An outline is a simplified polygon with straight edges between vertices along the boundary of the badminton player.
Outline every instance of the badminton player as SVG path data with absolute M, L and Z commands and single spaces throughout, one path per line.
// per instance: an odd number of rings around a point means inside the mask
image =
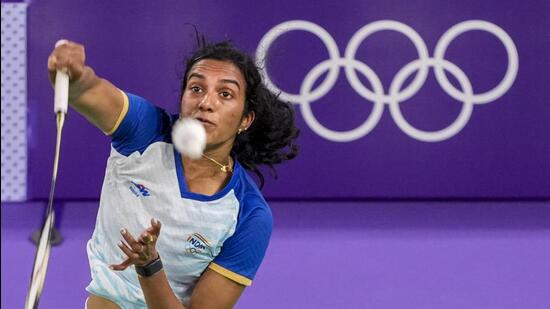
M 53 50 L 48 60 L 49 79 L 54 82 L 57 69 L 67 70 L 70 78 L 69 100 L 72 107 L 111 138 L 111 151 L 107 164 L 95 229 L 87 245 L 92 280 L 88 286 L 87 308 L 230 308 L 236 303 L 246 286 L 250 285 L 266 252 L 272 229 L 272 214 L 260 191 L 264 181 L 259 165 L 271 167 L 297 155 L 295 141 L 299 132 L 294 123 L 294 112 L 291 104 L 282 101 L 267 89 L 252 59 L 229 43 L 201 44 L 188 60 L 181 85 L 180 115 L 170 115 L 146 99 L 118 88 L 105 79 L 101 78 L 86 64 L 84 45 L 69 41 Z M 191 117 L 203 123 L 207 138 L 204 154 L 199 160 L 192 160 L 174 149 L 171 137 L 172 124 L 180 117 Z M 255 181 L 247 172 L 257 175 Z

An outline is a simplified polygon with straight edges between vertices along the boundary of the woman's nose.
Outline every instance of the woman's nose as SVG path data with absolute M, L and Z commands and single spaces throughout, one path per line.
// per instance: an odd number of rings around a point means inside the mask
M 199 106 L 198 106 L 200 110 L 208 111 L 212 111 L 215 104 L 214 99 L 214 97 L 210 94 L 206 94 L 202 99 L 199 104 Z

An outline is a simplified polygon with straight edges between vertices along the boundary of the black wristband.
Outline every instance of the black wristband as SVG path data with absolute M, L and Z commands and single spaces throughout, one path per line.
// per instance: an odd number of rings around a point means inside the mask
M 158 272 L 163 269 L 163 265 L 161 260 L 159 255 L 159 257 L 148 264 L 144 266 L 141 266 L 135 265 L 135 269 L 138 274 L 143 277 L 150 277 L 157 273 Z

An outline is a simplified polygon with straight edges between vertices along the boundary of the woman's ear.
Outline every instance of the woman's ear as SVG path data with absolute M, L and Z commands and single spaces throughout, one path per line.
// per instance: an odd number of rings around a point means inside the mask
M 255 114 L 254 111 L 250 111 L 247 115 L 244 115 L 240 125 L 239 128 L 240 132 L 245 131 L 250 127 L 253 122 L 255 118 Z

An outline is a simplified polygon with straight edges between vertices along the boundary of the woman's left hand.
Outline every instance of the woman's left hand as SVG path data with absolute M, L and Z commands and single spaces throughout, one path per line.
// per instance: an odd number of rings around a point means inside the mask
M 110 265 L 110 268 L 117 271 L 124 270 L 131 265 L 144 266 L 150 263 L 159 257 L 156 247 L 156 243 L 160 234 L 161 224 L 158 220 L 152 219 L 151 222 L 151 226 L 142 233 L 137 240 L 128 232 L 126 228 L 121 229 L 121 235 L 125 241 L 120 241 L 117 246 L 122 250 L 127 257 L 122 263 Z

